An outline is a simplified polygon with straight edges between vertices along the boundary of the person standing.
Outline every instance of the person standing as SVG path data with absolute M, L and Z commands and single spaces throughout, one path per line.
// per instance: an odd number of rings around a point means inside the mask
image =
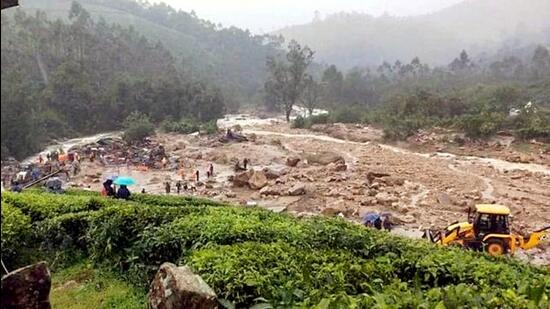
M 182 186 L 182 185 L 181 181 L 177 181 L 176 184 L 177 193 L 179 196 Z
M 165 182 L 165 191 L 167 195 L 169 195 L 171 190 L 171 187 L 170 182 L 166 181 L 168 182 Z
M 199 176 L 199 172 L 198 168 L 195 172 L 195 181 L 198 182 L 199 182 L 200 178 Z
M 180 176 L 182 181 L 186 180 L 185 179 L 185 170 L 183 166 L 183 164 L 180 168 L 179 173 Z
M 212 163 L 210 163 L 209 167 L 209 171 L 210 177 L 213 177 L 214 173 L 214 167 Z
M 249 163 L 249 162 L 248 158 L 244 158 L 243 162 L 243 166 L 245 170 L 246 170 Z
M 40 155 L 39 153 L 38 159 L 40 166 L 44 161 L 44 160 L 41 153 Z

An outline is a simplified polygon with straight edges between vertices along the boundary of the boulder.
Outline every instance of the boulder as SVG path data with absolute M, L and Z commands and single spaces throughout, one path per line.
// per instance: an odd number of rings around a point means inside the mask
M 381 181 L 387 185 L 392 186 L 400 186 L 404 185 L 405 181 L 403 178 L 393 176 L 389 176 L 389 177 L 382 178 Z
M 301 183 L 297 183 L 288 190 L 288 194 L 291 196 L 297 196 L 306 194 L 306 189 L 305 184 Z
M 392 203 L 397 201 L 397 199 L 391 195 L 386 192 L 378 192 L 375 197 L 379 204 L 386 205 L 391 205 Z
M 246 172 L 237 173 L 232 179 L 233 184 L 238 187 L 242 187 L 247 185 L 249 181 L 250 178 L 252 177 L 253 171 L 244 171 Z
M 300 160 L 300 158 L 296 157 L 288 157 L 286 160 L 286 164 L 291 167 L 295 167 L 298 163 Z
M 271 196 L 269 195 L 276 196 L 282 195 L 281 189 L 277 187 L 273 186 L 265 186 L 260 190 L 260 194 L 262 195 Z
M 270 167 L 267 167 L 262 170 L 267 178 L 270 179 L 276 179 L 288 173 L 288 170 L 285 168 L 278 168 L 278 169 Z
M 439 192 L 437 195 L 437 199 L 439 203 L 439 204 L 444 205 L 449 205 L 453 204 L 453 203 L 450 196 L 446 193 L 442 192 Z
M 1 308 L 30 308 L 47 309 L 51 308 L 49 301 L 49 295 L 51 287 L 51 277 L 49 269 L 45 261 L 21 268 L 7 274 L 1 280 L 1 289 L 2 293 L 1 302 Z
M 171 263 L 163 263 L 151 283 L 149 295 L 149 308 L 154 309 L 165 309 L 188 308 L 205 309 L 218 308 L 217 296 L 214 292 L 204 281 L 200 276 L 196 275 L 186 266 L 178 267 Z
M 326 152 L 322 152 L 310 154 L 309 153 L 306 157 L 308 163 L 318 164 L 323 165 L 327 165 L 331 163 L 336 163 L 345 164 L 345 161 L 343 157 L 337 153 L 325 151 Z
M 328 169 L 335 172 L 339 172 L 346 171 L 347 169 L 347 165 L 340 162 L 336 163 L 331 163 L 328 165 Z
M 266 186 L 267 184 L 267 178 L 264 172 L 262 171 L 254 171 L 248 181 L 250 188 L 254 190 L 258 190 Z

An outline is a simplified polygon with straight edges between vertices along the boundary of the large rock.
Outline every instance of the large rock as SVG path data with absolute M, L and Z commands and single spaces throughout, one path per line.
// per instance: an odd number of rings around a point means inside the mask
M 347 169 L 347 165 L 343 163 L 339 162 L 337 163 L 331 163 L 327 166 L 330 171 L 339 172 L 348 170 Z
M 265 186 L 260 190 L 260 194 L 262 195 L 269 196 L 277 196 L 282 195 L 281 188 L 273 186 Z
M 262 170 L 267 178 L 270 179 L 276 179 L 288 173 L 288 169 L 286 168 L 279 168 L 267 167 Z
M 305 155 L 308 162 L 309 163 L 324 165 L 327 165 L 331 163 L 345 164 L 345 162 L 344 158 L 336 153 L 325 151 L 327 152 L 322 152 Z
M 9 273 L 1 279 L 1 289 L 2 293 L 1 300 L 1 308 L 28 308 L 47 309 L 51 308 L 49 301 L 49 295 L 51 287 L 51 279 L 50 272 L 45 261 L 21 268 Z
M 258 190 L 266 186 L 267 184 L 267 178 L 264 172 L 262 171 L 254 171 L 252 175 L 248 181 L 250 188 L 254 190 Z
M 453 203 L 452 199 L 451 198 L 448 194 L 443 192 L 439 192 L 437 195 L 437 199 L 439 203 L 439 204 L 444 205 L 452 205 Z
M 253 173 L 253 171 L 249 170 L 251 171 L 240 172 L 242 173 L 237 173 L 232 179 L 233 184 L 238 187 L 242 187 L 248 185 L 250 179 Z
M 288 194 L 291 196 L 297 196 L 306 194 L 306 188 L 305 184 L 301 183 L 297 183 L 288 190 Z
M 212 289 L 208 286 L 200 276 L 193 274 L 189 267 L 185 266 L 179 267 L 171 263 L 163 263 L 160 268 L 151 284 L 149 295 L 149 308 L 154 309 L 177 309 L 181 308 L 196 309 L 204 309 L 217 308 L 218 304 L 216 295 Z
M 298 163 L 300 160 L 300 158 L 296 157 L 288 157 L 286 160 L 286 164 L 291 167 L 295 167 Z

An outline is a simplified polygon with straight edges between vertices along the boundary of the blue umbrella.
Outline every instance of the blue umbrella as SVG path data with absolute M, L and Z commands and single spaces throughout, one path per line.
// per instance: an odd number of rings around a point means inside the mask
M 120 176 L 116 178 L 113 183 L 117 185 L 124 185 L 129 186 L 127 185 L 132 185 L 136 184 L 136 182 L 132 177 L 126 176 Z
M 368 224 L 366 223 L 374 224 L 375 221 L 380 218 L 380 215 L 376 213 L 370 212 L 368 213 L 366 213 L 362 219 L 363 224 Z

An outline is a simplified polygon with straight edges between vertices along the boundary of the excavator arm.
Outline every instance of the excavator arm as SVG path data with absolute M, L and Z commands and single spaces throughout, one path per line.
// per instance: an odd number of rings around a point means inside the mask
M 541 243 L 543 242 L 550 241 L 550 226 L 548 226 L 533 232 L 525 237 L 523 237 L 521 242 L 520 243 L 520 248 L 527 250 L 533 248 L 537 246 Z

